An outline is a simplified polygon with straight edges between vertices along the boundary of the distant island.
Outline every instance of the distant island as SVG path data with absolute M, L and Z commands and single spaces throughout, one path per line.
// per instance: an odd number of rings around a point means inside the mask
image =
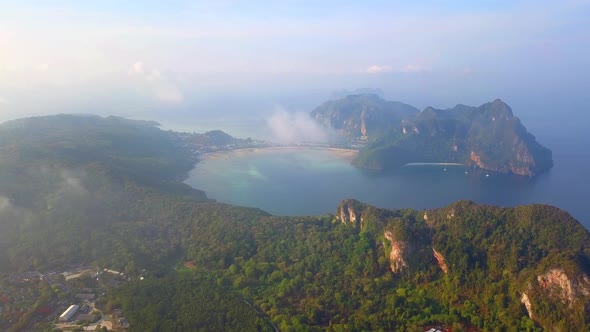
M 477 107 L 458 105 L 450 109 L 442 110 L 429 107 L 421 111 L 412 106 L 400 102 L 388 101 L 374 94 L 357 94 L 324 103 L 311 112 L 311 117 L 324 126 L 334 129 L 350 139 L 352 145 L 360 149 L 359 155 L 352 163 L 358 167 L 379 170 L 389 170 L 401 167 L 409 163 L 457 163 L 490 171 L 531 177 L 547 171 L 553 166 L 552 152 L 537 142 L 535 138 L 513 114 L 511 108 L 499 99 Z

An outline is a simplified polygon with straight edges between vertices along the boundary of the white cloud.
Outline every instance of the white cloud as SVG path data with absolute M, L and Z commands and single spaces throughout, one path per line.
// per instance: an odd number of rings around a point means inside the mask
M 161 81 L 165 81 L 166 79 L 161 73 L 158 69 L 152 68 L 148 68 L 142 61 L 138 61 L 132 64 L 128 72 L 132 76 L 137 76 L 142 78 L 150 82 Z
M 165 81 L 166 79 L 161 73 L 158 69 L 152 68 L 148 68 L 142 61 L 138 61 L 132 64 L 128 72 L 130 76 L 135 76 L 140 77 L 145 80 L 149 82 L 161 81 Z
M 392 71 L 392 67 L 388 65 L 372 65 L 366 69 L 366 72 L 370 74 L 374 74 L 387 73 Z
M 63 182 L 61 184 L 61 189 L 60 191 L 64 192 L 68 192 L 77 195 L 84 195 L 88 193 L 82 184 L 81 179 L 71 172 L 66 170 L 62 170 L 60 174 Z
M 224 93 L 241 89 L 268 95 L 270 90 L 279 91 L 326 89 L 374 84 L 388 91 L 398 91 L 400 87 L 423 94 L 439 94 L 438 85 L 448 86 L 448 79 L 433 77 L 428 86 L 415 87 L 391 77 L 386 73 L 418 73 L 431 69 L 441 74 L 469 64 L 475 72 L 485 72 L 492 68 L 498 77 L 519 77 L 521 86 L 526 86 L 532 75 L 561 75 L 563 63 L 587 69 L 588 49 L 578 47 L 585 42 L 588 30 L 581 15 L 564 2 L 583 3 L 588 0 L 564 0 L 541 6 L 528 0 L 513 6 L 498 6 L 493 10 L 449 10 L 444 5 L 407 7 L 400 4 L 401 10 L 389 5 L 377 10 L 368 6 L 360 13 L 351 6 L 328 15 L 307 18 L 296 15 L 272 15 L 264 20 L 241 13 L 241 6 L 215 7 L 204 1 L 203 10 L 180 10 L 177 15 L 152 17 L 140 13 L 89 9 L 85 6 L 64 6 L 56 9 L 49 6 L 5 6 L 0 13 L 0 92 L 11 103 L 9 108 L 0 99 L 0 107 L 21 116 L 92 109 L 93 112 L 146 112 L 145 104 L 163 101 L 156 108 L 187 99 L 193 102 L 212 91 Z M 494 86 L 503 79 L 484 76 L 474 78 L 487 87 L 486 91 L 506 88 Z M 535 49 L 551 42 L 551 52 Z M 5 119 L 17 116 L 3 110 L 0 116 Z M 534 68 L 545 68 L 554 72 L 538 74 Z M 453 87 L 461 91 L 463 80 Z M 530 57 L 531 52 L 546 56 Z
M 60 196 L 68 195 L 68 197 L 80 197 L 88 195 L 89 193 L 82 183 L 82 180 L 85 175 L 84 173 L 66 169 L 49 167 L 47 166 L 42 166 L 36 171 L 44 177 L 59 179 L 55 184 L 53 195 Z
M 0 218 L 18 219 L 22 222 L 26 222 L 31 216 L 30 211 L 22 208 L 14 204 L 11 199 L 5 196 L 0 195 Z
M 8 104 L 9 102 L 8 100 L 0 96 L 0 105 L 4 104 Z
M 271 117 L 267 119 L 267 126 L 271 129 L 272 139 L 279 142 L 288 144 L 292 143 L 311 142 L 317 143 L 320 142 L 326 142 L 328 139 L 327 130 L 318 125 L 313 119 L 311 119 L 308 113 L 298 112 L 291 113 L 287 111 L 282 107 L 276 105 L 276 110 Z

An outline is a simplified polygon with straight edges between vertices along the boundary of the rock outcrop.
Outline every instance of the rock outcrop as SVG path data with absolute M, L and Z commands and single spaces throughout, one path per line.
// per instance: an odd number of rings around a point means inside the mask
M 541 310 L 536 307 L 540 303 L 540 308 L 546 307 L 548 303 L 552 303 L 561 302 L 565 307 L 560 310 L 582 313 L 586 311 L 587 304 L 590 297 L 590 277 L 586 274 L 582 272 L 574 276 L 568 276 L 564 269 L 560 268 L 553 268 L 544 273 L 539 275 L 533 281 L 528 282 L 521 295 L 520 301 L 525 307 L 530 318 L 544 325 L 551 330 L 560 331 L 564 329 L 551 325 L 547 326 L 546 313 L 539 314 L 536 310 Z
M 379 264 L 374 269 L 394 274 L 396 279 L 425 282 L 454 280 L 446 286 L 455 289 L 450 293 L 458 294 L 463 291 L 457 284 L 469 279 L 469 291 L 461 294 L 466 299 L 477 299 L 489 304 L 477 305 L 482 310 L 493 308 L 503 315 L 519 315 L 515 318 L 520 321 L 525 311 L 534 322 L 523 320 L 523 324 L 537 324 L 547 330 L 566 331 L 570 325 L 581 331 L 589 324 L 590 300 L 590 234 L 582 225 L 565 212 L 551 206 L 535 205 L 506 208 L 482 205 L 469 201 L 458 201 L 446 207 L 419 211 L 381 209 L 353 200 L 346 200 L 341 202 L 336 212 L 336 219 L 358 229 L 358 234 L 350 235 L 365 240 L 364 245 L 378 258 Z M 522 313 L 512 309 L 514 302 L 523 304 Z M 496 121 L 500 121 L 502 114 L 496 114 Z M 482 294 L 490 294 L 494 297 L 488 298 Z
M 444 273 L 448 273 L 448 267 L 445 260 L 444 256 L 439 252 L 435 249 L 433 247 L 433 254 L 438 264 L 438 265 Z
M 478 155 L 475 151 L 471 151 L 470 156 L 471 161 L 475 164 L 474 165 L 480 168 L 485 169 L 486 165 L 482 162 L 480 155 Z
M 546 273 L 537 277 L 537 281 L 542 288 L 547 291 L 553 296 L 559 298 L 562 302 L 572 304 L 581 298 L 590 296 L 590 278 L 584 274 L 576 278 L 569 277 L 564 271 L 563 269 L 555 268 L 550 270 Z
M 389 255 L 390 265 L 391 271 L 395 274 L 397 274 L 408 268 L 408 264 L 406 260 L 406 256 L 408 255 L 409 248 L 409 244 L 405 242 L 396 240 L 393 235 L 390 231 L 385 231 L 384 236 L 390 243 L 391 249 Z
M 533 309 L 529 296 L 524 292 L 523 291 L 520 301 L 524 304 L 527 311 L 529 317 L 534 320 L 534 316 Z
M 345 200 L 341 201 L 338 207 L 335 215 L 336 219 L 346 224 L 351 224 L 361 226 L 363 219 L 361 214 L 362 212 L 362 208 L 363 204 L 357 201 L 349 199 L 350 200 Z

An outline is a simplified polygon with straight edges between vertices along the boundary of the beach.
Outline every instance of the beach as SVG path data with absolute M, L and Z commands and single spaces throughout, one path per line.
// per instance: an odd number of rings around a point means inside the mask
M 247 155 L 256 154 L 285 153 L 295 153 L 312 150 L 319 150 L 328 151 L 335 157 L 351 161 L 358 155 L 358 150 L 340 148 L 320 147 L 299 147 L 271 147 L 249 148 L 231 150 L 219 151 L 203 154 L 201 159 L 231 159 L 235 157 L 241 157 Z

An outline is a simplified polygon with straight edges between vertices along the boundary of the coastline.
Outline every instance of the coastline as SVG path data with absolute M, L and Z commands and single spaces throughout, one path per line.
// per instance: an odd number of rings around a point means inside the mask
M 321 150 L 331 152 L 337 157 L 349 160 L 353 159 L 357 156 L 359 151 L 354 149 L 325 147 L 303 146 L 286 146 L 282 147 L 267 147 L 245 148 L 229 150 L 218 151 L 202 154 L 200 160 L 211 159 L 216 159 L 220 158 L 227 159 L 237 156 L 238 157 L 254 153 L 256 154 L 282 152 L 295 152 L 309 150 Z
M 440 166 L 466 166 L 465 164 L 449 162 L 414 162 L 412 163 L 408 163 L 403 166 L 403 167 L 420 166 L 429 166 L 433 165 Z

